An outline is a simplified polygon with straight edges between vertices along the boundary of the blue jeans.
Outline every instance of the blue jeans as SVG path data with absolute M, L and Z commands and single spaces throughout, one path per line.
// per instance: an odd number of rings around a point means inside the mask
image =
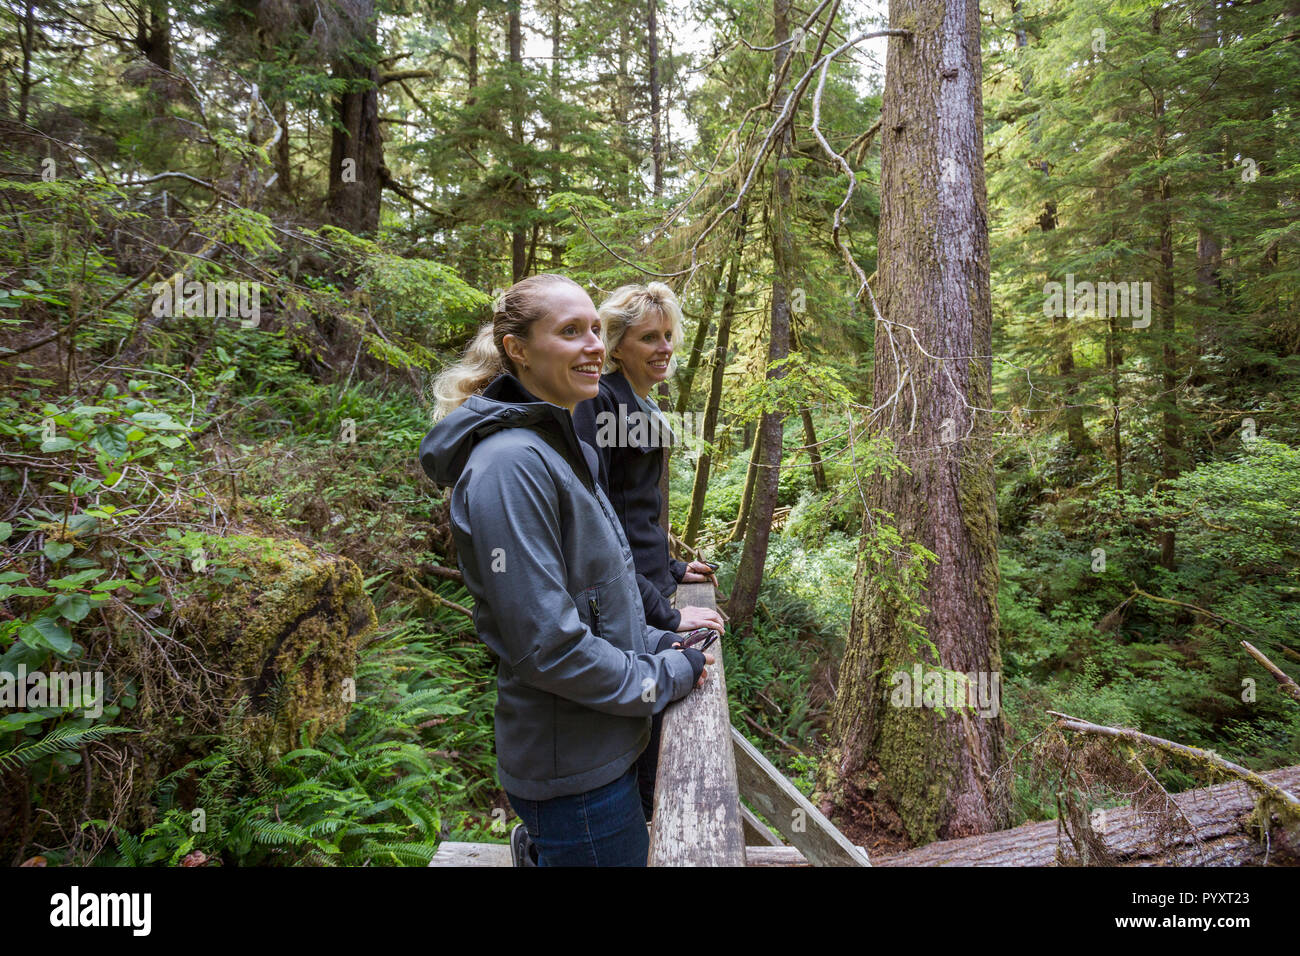
M 523 823 L 538 852 L 538 866 L 646 866 L 649 848 L 649 840 L 637 782 L 637 769 L 635 763 L 618 780 L 584 793 L 538 801 L 530 800 L 506 793 L 512 807 Z

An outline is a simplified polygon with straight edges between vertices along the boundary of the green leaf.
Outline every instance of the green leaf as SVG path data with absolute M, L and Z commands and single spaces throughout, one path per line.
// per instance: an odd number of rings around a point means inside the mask
M 53 618 L 43 616 L 24 628 L 19 635 L 19 639 L 29 647 L 51 650 L 60 655 L 65 655 L 71 650 L 73 643 L 70 632 Z
M 47 585 L 63 590 L 69 590 L 80 587 L 92 580 L 106 573 L 106 569 L 99 567 L 92 567 L 74 574 L 47 581 Z
M 68 438 L 62 436 L 42 442 L 40 449 L 42 452 L 51 453 L 67 450 L 76 447 L 77 443 Z
M 96 592 L 114 590 L 130 583 L 124 579 L 112 579 L 112 580 L 97 583 L 91 589 Z
M 17 712 L 0 717 L 0 733 L 12 732 L 34 723 L 38 723 L 46 719 L 44 714 L 25 712 Z
M 92 606 L 83 594 L 69 594 L 59 595 L 55 601 L 55 607 L 65 620 L 76 623 L 84 619 L 90 611 Z
M 43 550 L 46 557 L 53 562 L 57 563 L 72 553 L 74 547 L 71 543 L 58 541 L 48 541 Z
M 106 454 L 114 458 L 119 458 L 126 454 L 128 446 L 128 440 L 126 430 L 121 426 L 113 424 L 103 424 L 97 430 L 93 440 L 96 446 Z
M 12 534 L 13 528 L 11 522 L 0 521 L 0 542 L 6 541 Z
M 12 587 L 8 585 L 0 585 L 0 600 L 4 600 L 14 596 L 29 597 L 47 597 L 52 593 L 42 588 L 36 587 Z

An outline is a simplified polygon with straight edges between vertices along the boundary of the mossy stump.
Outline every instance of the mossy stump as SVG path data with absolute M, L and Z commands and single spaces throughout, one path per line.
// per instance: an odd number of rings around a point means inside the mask
M 237 732 L 268 761 L 343 724 L 355 695 L 354 679 L 359 643 L 377 629 L 377 619 L 358 567 L 346 557 L 317 554 L 294 540 L 230 539 L 225 543 L 238 545 L 220 559 L 243 572 L 247 579 L 197 593 L 180 609 L 188 633 L 216 669 L 229 677 L 222 694 L 229 713 L 242 713 L 242 724 Z

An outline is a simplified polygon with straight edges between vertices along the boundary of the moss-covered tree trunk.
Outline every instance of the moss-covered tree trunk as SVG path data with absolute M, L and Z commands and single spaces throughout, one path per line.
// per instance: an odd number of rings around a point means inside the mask
M 739 514 L 729 541 L 738 541 L 743 540 L 748 524 L 748 518 L 752 503 L 757 471 L 761 453 L 762 433 L 757 431 L 754 435 L 752 443 L 747 445 L 749 449 L 749 457 Z
M 852 622 L 832 713 L 832 741 L 821 779 L 823 809 L 843 819 L 847 810 L 867 798 L 896 810 L 910 838 L 918 843 L 986 832 L 1006 826 L 1006 814 L 992 777 L 1004 760 L 1003 725 L 996 695 L 983 708 L 927 706 L 931 677 L 924 677 L 925 693 L 901 693 L 920 666 L 982 676 L 988 690 L 999 689 L 997 527 L 991 454 L 991 316 L 978 7 L 977 0 L 891 0 L 891 27 L 911 30 L 912 37 L 890 38 L 883 106 L 878 302 L 885 323 L 876 323 L 873 401 L 885 430 L 911 471 L 873 480 L 862 544 L 869 545 L 881 508 L 900 531 L 904 548 L 885 549 L 883 561 L 860 560 L 854 588 Z M 899 563 L 910 544 L 920 544 L 938 557 L 923 577 L 904 578 Z M 937 695 L 938 704 L 968 701 L 964 694 Z M 909 608 L 908 592 L 920 603 Z

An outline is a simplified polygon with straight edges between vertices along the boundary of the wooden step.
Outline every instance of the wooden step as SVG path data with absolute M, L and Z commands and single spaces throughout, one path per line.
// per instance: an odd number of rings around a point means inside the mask
M 512 867 L 510 849 L 507 844 L 488 844 L 445 841 L 441 844 L 428 866 L 434 867 L 485 866 Z M 791 846 L 748 846 L 745 850 L 745 865 L 751 867 L 788 866 L 811 866 L 797 849 Z

